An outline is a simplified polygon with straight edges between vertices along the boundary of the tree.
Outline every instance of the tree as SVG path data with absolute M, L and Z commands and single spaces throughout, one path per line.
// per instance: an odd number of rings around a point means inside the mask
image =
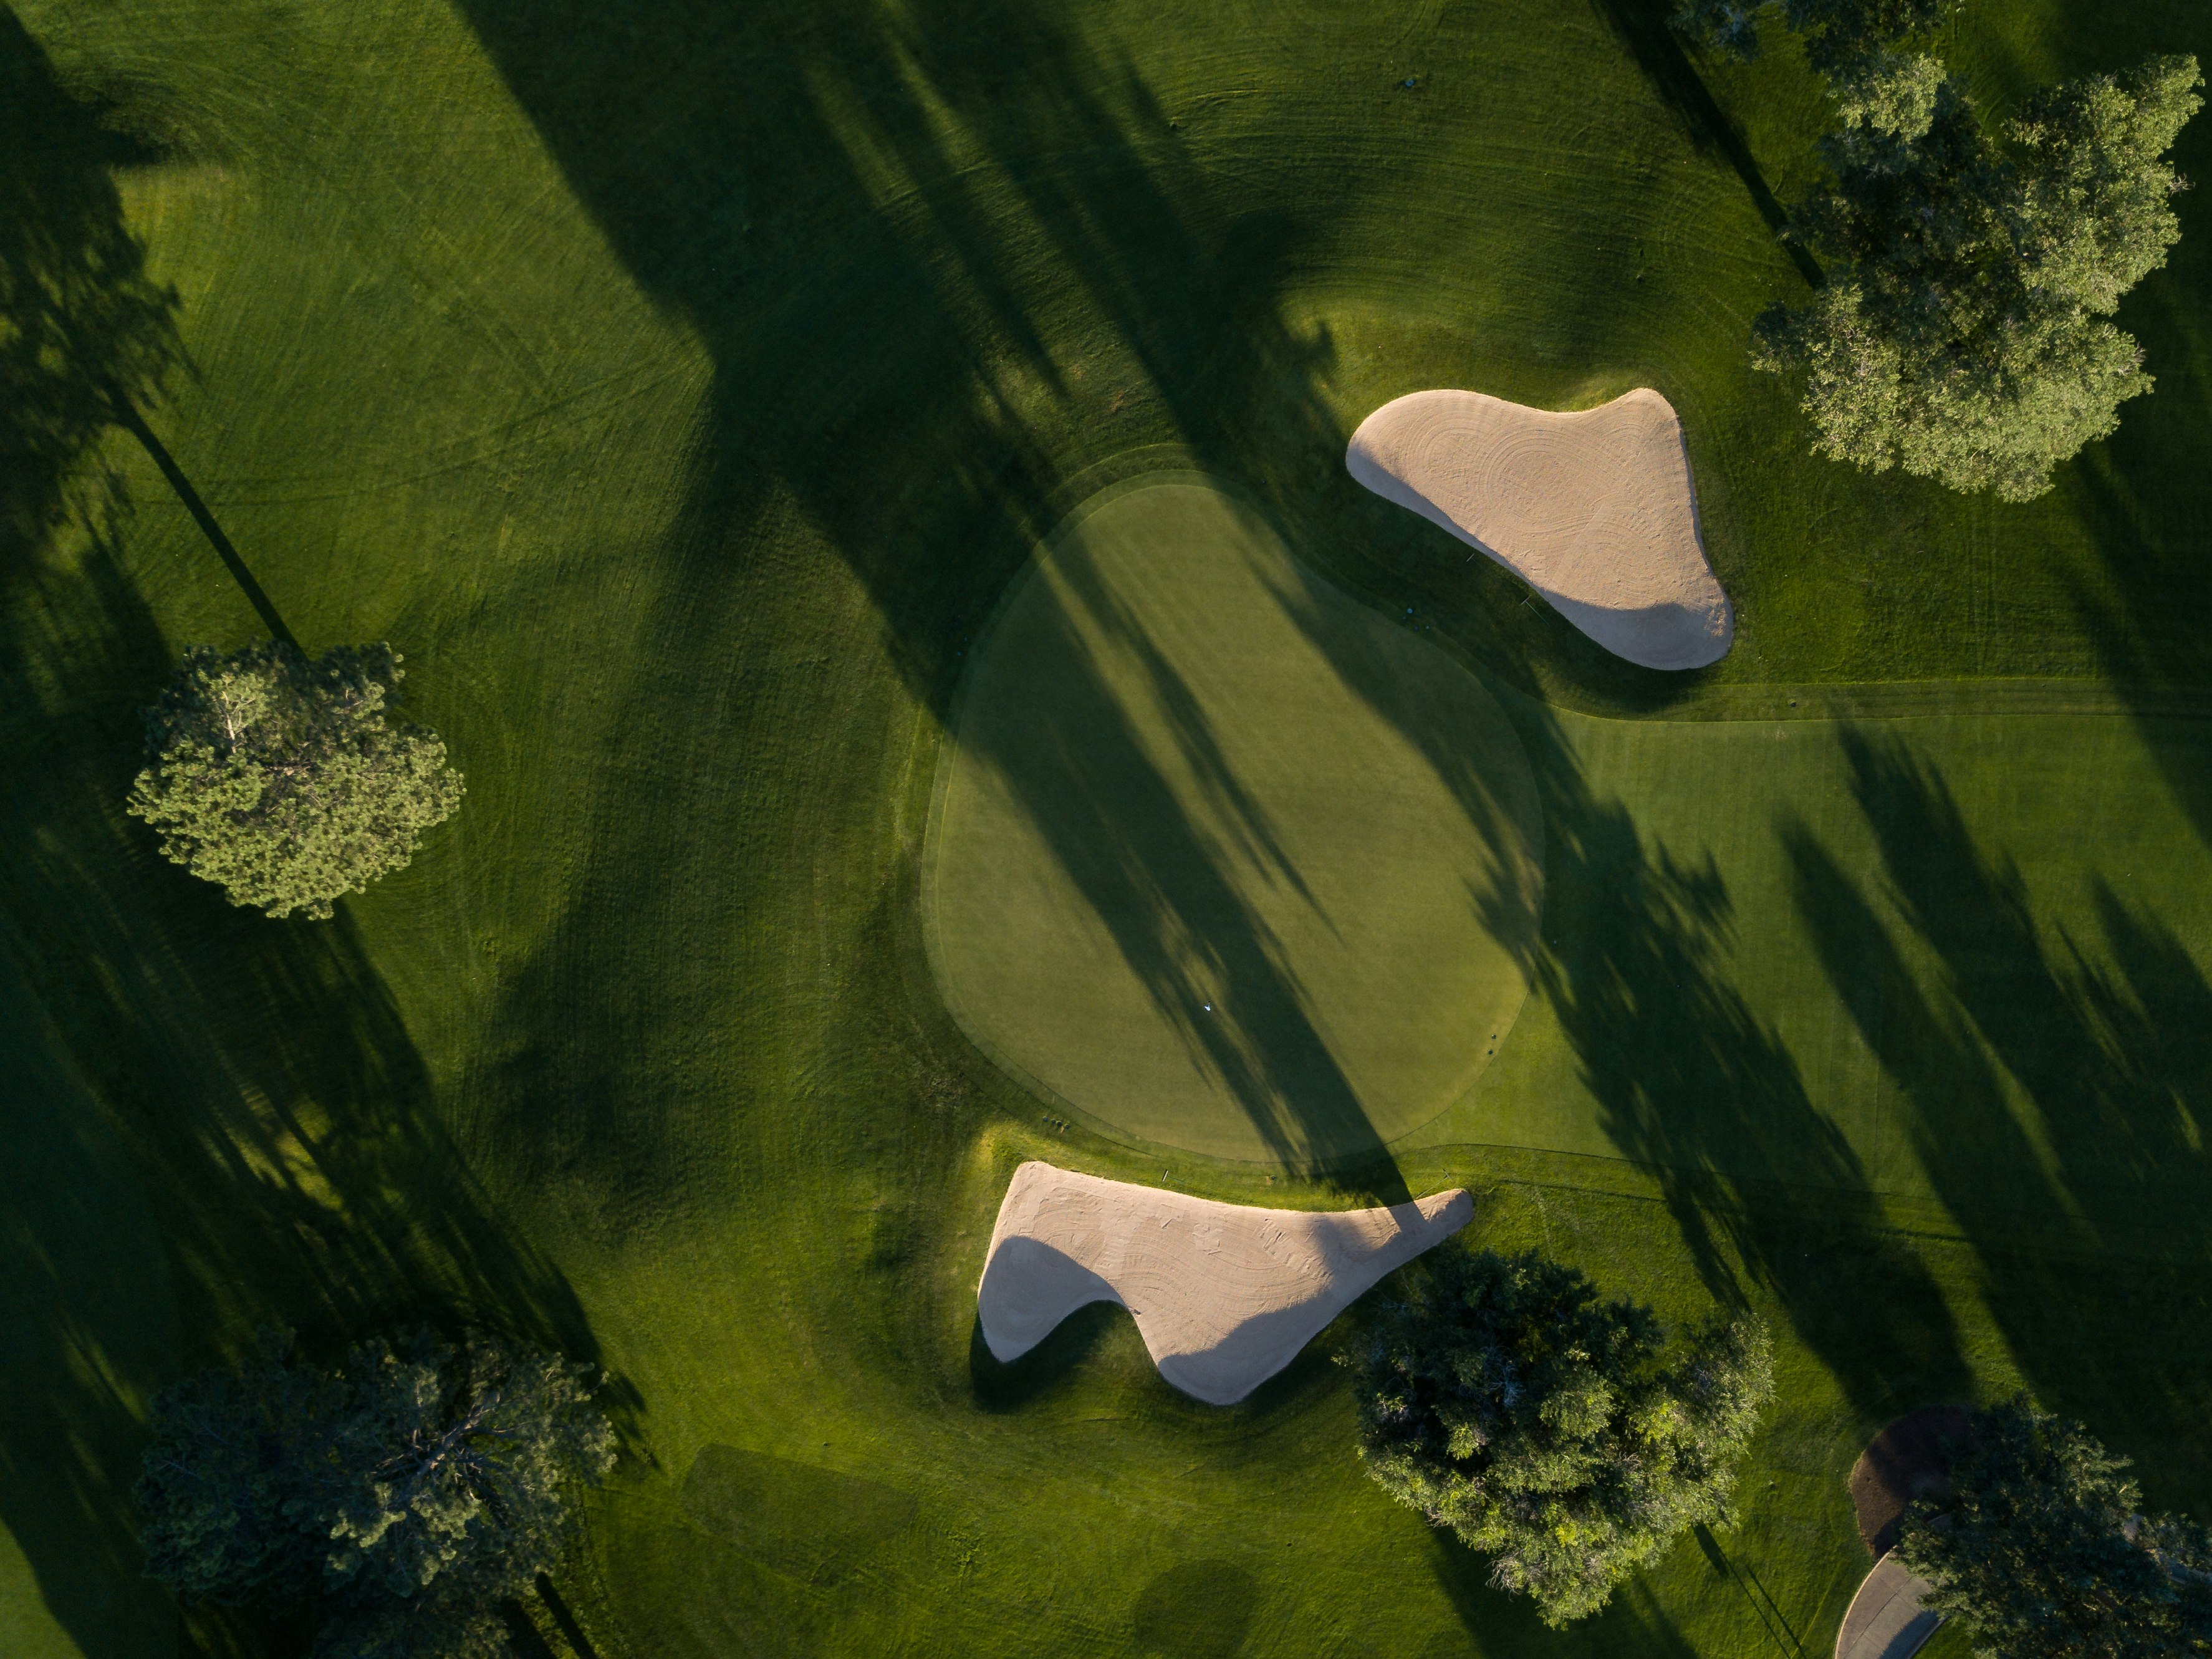
M 1941 19 L 1948 0 L 1686 0 L 1671 19 L 1676 30 L 1694 40 L 1748 63 L 1757 58 L 1761 50 L 1757 16 L 1771 4 L 1778 7 L 1788 27 L 1803 38 L 1808 58 L 1814 69 L 1832 77 L 1851 78 L 1870 60 L 1901 40 L 1931 29 Z
M 401 1344 L 362 1343 L 331 1370 L 294 1358 L 288 1336 L 265 1332 L 257 1352 L 235 1370 L 215 1370 L 163 1390 L 153 1404 L 153 1437 L 136 1491 L 149 1574 L 185 1599 L 311 1617 L 318 1659 L 504 1659 L 506 1638 L 497 1607 L 556 1565 L 570 1526 L 569 1489 L 600 1477 L 613 1463 L 611 1427 L 592 1403 L 590 1373 L 559 1358 L 474 1336 L 457 1348 L 424 1333 Z
M 1821 144 L 1834 179 L 1795 214 L 1795 230 L 1832 265 L 1831 280 L 1802 307 L 1771 307 L 1754 327 L 1753 365 L 1799 380 L 1817 451 L 1879 471 L 1895 465 L 1962 490 L 1991 489 L 2006 501 L 2028 500 L 2048 490 L 2051 467 L 2117 428 L 2118 404 L 2152 388 L 2136 342 L 2105 319 L 2179 237 L 2169 198 L 2184 185 L 2164 155 L 2201 103 L 2197 61 L 2185 56 L 2155 58 L 2124 79 L 2097 76 L 2043 92 L 1995 139 L 1984 130 L 1966 95 L 1931 59 L 1882 52 L 1838 90 L 1844 125 Z
M 1368 1330 L 1342 1359 L 1355 1373 L 1361 1455 L 1370 1475 L 1390 1494 L 1492 1559 L 1492 1583 L 1534 1597 L 1546 1623 L 1557 1628 L 1599 1609 L 1616 1585 L 1694 1524 L 1725 1522 L 1735 1468 L 1772 1389 L 1771 1348 L 1763 1328 L 1752 1319 L 1716 1320 L 1674 1346 L 1652 1311 L 1626 1301 L 1601 1304 L 1584 1274 L 1536 1255 L 1441 1251 L 1412 1271 L 1406 1295 L 1376 1305 Z
M 2024 1395 L 1978 1418 L 1975 1440 L 1952 1470 L 1953 1496 L 1942 1504 L 1919 1500 L 1905 1516 L 1895 1551 L 1903 1564 L 1932 1587 L 1923 1604 L 1968 1626 L 1984 1659 L 2171 1659 L 2212 1652 L 2212 1540 L 2194 1521 L 2142 1515 L 2140 1490 L 2125 1472 L 2130 1463 L 2105 1449 L 2081 1425 L 2045 1413 Z
M 137 777 L 127 809 L 160 832 L 164 855 L 223 888 L 234 903 L 262 907 L 267 915 L 329 918 L 333 900 L 409 863 L 421 832 L 455 811 L 464 788 L 437 736 L 419 726 L 389 723 L 385 708 L 402 676 L 399 656 L 386 644 L 334 648 L 312 662 L 288 645 L 269 641 L 223 656 L 210 647 L 193 647 L 155 706 L 145 712 L 149 762 Z

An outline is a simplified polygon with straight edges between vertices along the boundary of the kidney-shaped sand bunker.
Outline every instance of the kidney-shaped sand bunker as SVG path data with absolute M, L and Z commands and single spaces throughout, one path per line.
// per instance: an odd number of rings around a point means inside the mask
M 1519 738 L 1493 698 L 1449 656 L 1301 567 L 1256 510 L 1200 474 L 1162 472 L 1102 491 L 1069 516 L 1017 580 L 972 662 L 937 781 L 923 896 L 932 961 L 951 1010 L 980 1046 L 1024 1081 L 1121 1134 L 1202 1153 L 1307 1168 L 1370 1152 L 1433 1117 L 1470 1085 L 1520 1009 L 1540 903 L 1542 820 Z

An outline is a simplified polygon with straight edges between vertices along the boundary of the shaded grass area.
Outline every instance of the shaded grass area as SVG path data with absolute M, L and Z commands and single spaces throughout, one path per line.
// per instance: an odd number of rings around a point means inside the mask
M 2208 1178 L 2199 1133 L 2206 944 L 2195 922 L 2212 890 L 2212 860 L 2159 779 L 2209 741 L 2199 720 L 2141 726 L 2118 714 L 1973 716 L 1962 688 L 1941 712 L 1887 724 L 1805 721 L 1628 726 L 1523 708 L 1547 804 L 1552 856 L 1537 1001 L 1470 1098 L 1421 1137 L 1630 1158 L 1654 1168 L 1703 1281 L 1723 1301 L 1764 1290 L 1865 1412 L 1915 1376 L 1937 1399 L 1966 1389 L 1955 1299 L 1893 1233 L 1890 1199 L 1923 1205 L 2009 1261 L 1985 1303 L 2037 1387 L 2061 1390 L 2095 1364 L 2045 1315 L 2073 1303 L 2027 1266 L 2028 1237 L 2077 1253 L 2157 1256 L 2181 1307 L 2197 1306 L 2206 1251 L 2198 1219 Z M 2184 1414 L 2196 1391 L 2161 1350 L 2139 1355 L 2140 1392 Z M 1778 1225 L 1761 1193 L 1826 1193 L 1818 1225 Z M 1857 1288 L 1844 1292 L 1819 1258 L 1839 1248 L 1859 1260 Z
M 1810 462 L 1777 391 L 1741 368 L 1749 315 L 1803 280 L 1771 244 L 1750 172 L 1783 196 L 1811 106 L 1786 58 L 1745 72 L 1654 56 L 1653 7 L 866 5 L 46 3 L 9 49 L 85 122 L 49 121 L 63 185 L 37 209 L 67 251 L 135 232 L 191 358 L 157 415 L 172 459 L 307 646 L 388 636 L 410 659 L 409 694 L 471 776 L 469 809 L 333 928 L 273 927 L 191 887 L 117 817 L 145 701 L 184 642 L 240 643 L 258 619 L 153 464 L 94 417 L 38 477 L 43 507 L 7 551 L 6 1026 L 33 1085 L 9 1099 L 9 1414 L 0 1421 L 0 1514 L 40 1606 L 18 1646 L 110 1659 L 163 1650 L 172 1615 L 134 1579 L 126 1488 L 147 1394 L 279 1316 L 321 1342 L 401 1318 L 488 1317 L 617 1370 L 632 1451 L 561 1588 L 589 1644 L 623 1654 L 1158 1651 L 1172 1630 L 1227 1652 L 1709 1653 L 1818 1650 L 1863 1569 L 1842 1480 L 1866 1434 L 1905 1406 L 2033 1383 L 2144 1461 L 2155 1504 L 2203 1502 L 2203 1274 L 2194 1156 L 2198 737 L 2150 693 L 2203 682 L 2202 404 L 2190 392 L 2203 224 L 2139 303 L 2160 392 L 2039 506 L 2003 510 Z M 1295 553 L 1522 690 L 1557 857 L 1534 1006 L 1486 1087 L 1525 1067 L 1516 1109 L 1556 1113 L 1541 1149 L 1482 1126 L 1392 1154 L 1409 1188 L 1477 1183 L 1485 1242 L 1540 1244 L 1678 1316 L 1736 1299 L 1778 1323 L 1785 1405 L 1758 1450 L 1738 1528 L 1686 1544 L 1593 1623 L 1556 1638 L 1358 1475 L 1328 1341 L 1231 1413 L 1173 1396 L 1118 1316 L 1084 1315 L 1015 1368 L 975 1358 L 972 1293 L 998 1193 L 1024 1155 L 1250 1201 L 1328 1203 L 1326 1191 L 1063 1130 L 964 1043 L 929 991 L 916 919 L 919 849 L 939 727 L 981 623 L 1031 544 L 1076 499 L 1172 453 L 1251 491 Z M 1498 571 L 1341 477 L 1342 434 L 1388 396 L 1439 383 L 1566 406 L 1642 382 L 1676 402 L 1741 643 L 1714 673 L 1668 683 L 1611 665 Z M 2069 727 L 1961 748 L 1908 718 L 1780 736 L 1756 722 L 1670 750 L 1680 720 L 1578 726 L 1559 709 L 1711 714 L 1771 685 L 1999 674 L 2106 675 L 2143 708 L 2135 749 Z M 2194 9 L 2142 7 L 2112 27 L 2023 5 L 1978 35 L 1993 78 L 2204 45 Z M 192 1642 L 284 1652 L 287 1633 L 205 1626 Z
M 1071 514 L 995 616 L 967 680 L 934 792 L 924 877 L 924 918 L 939 990 L 970 1037 L 1022 1080 L 1128 1138 L 1310 1175 L 1376 1161 L 1383 1144 L 1431 1118 L 1467 1087 L 1521 1008 L 1541 894 L 1542 827 L 1535 787 L 1511 723 L 1480 684 L 1448 656 L 1297 566 L 1262 519 L 1203 474 L 1159 471 L 1100 492 Z

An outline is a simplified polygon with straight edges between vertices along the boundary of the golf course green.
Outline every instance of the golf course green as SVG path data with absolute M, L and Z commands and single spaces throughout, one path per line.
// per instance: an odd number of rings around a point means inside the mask
M 1372 1155 L 1442 1111 L 1470 1085 L 1520 1011 L 1541 905 L 1542 826 L 1534 781 L 1512 725 L 1474 677 L 1443 653 L 1297 566 L 1260 514 L 1201 476 L 1165 471 L 1117 484 L 1077 508 L 1015 586 L 966 679 L 940 771 L 924 877 L 926 919 L 945 1000 L 969 1036 L 1012 1073 L 1124 1138 L 1306 1170 Z
M 13 305 L 51 306 L 58 405 L 8 405 L 10 469 L 115 374 L 251 581 L 225 562 L 151 450 L 112 422 L 41 493 L 0 475 L 0 1652 L 36 1659 L 290 1655 L 295 1633 L 174 1601 L 145 1577 L 131 1494 L 154 1393 L 287 1324 L 318 1354 L 371 1333 L 482 1323 L 604 1367 L 623 1449 L 538 1626 L 561 1659 L 1033 1654 L 1790 1658 L 1825 1653 L 1867 1565 L 1844 1481 L 1871 1432 L 1909 1408 L 2033 1391 L 2137 1462 L 2149 1507 L 2212 1514 L 2212 195 L 2179 198 L 2184 240 L 2120 311 L 2158 387 L 2023 507 L 1815 459 L 1785 386 L 1746 366 L 1752 319 L 1810 290 L 1772 225 L 1812 178 L 1827 106 L 1786 33 L 1748 66 L 1685 50 L 1661 0 L 0 0 L 0 246 Z M 1357 1308 L 1242 1404 L 1208 1408 L 1165 1385 L 1121 1310 L 1089 1307 L 1011 1366 L 981 1341 L 975 1295 L 1000 1196 L 1027 1158 L 1226 1201 L 1334 1210 L 1465 1186 L 1476 1247 L 1538 1248 L 1676 1321 L 1747 1308 L 1773 1328 L 1778 1391 L 1725 1526 L 1686 1540 L 1595 1617 L 1557 1633 L 1362 1472 L 1341 1350 Z M 406 659 L 402 714 L 437 731 L 468 793 L 412 862 L 319 922 L 269 921 L 167 862 L 125 807 L 152 702 L 187 646 L 266 639 L 272 614 L 309 649 L 387 640 Z M 1346 475 L 1346 440 L 1375 408 L 1431 386 L 1584 410 L 1647 386 L 1680 415 L 1707 556 L 1735 611 L 1726 658 L 1670 676 L 1612 659 L 1497 565 Z M 1998 112 L 2041 82 L 2212 46 L 2202 3 L 1990 0 L 1951 13 L 1943 55 Z M 137 311 L 181 352 L 159 392 L 101 350 Z M 2177 159 L 2212 178 L 2212 121 L 2198 118 Z

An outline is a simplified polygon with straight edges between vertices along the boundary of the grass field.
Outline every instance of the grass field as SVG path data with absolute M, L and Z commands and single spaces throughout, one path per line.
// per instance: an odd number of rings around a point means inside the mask
M 2160 386 L 2041 502 L 2014 509 L 1812 461 L 1780 390 L 1743 368 L 1749 318 L 1803 285 L 1766 221 L 1804 176 L 1818 100 L 1787 50 L 1741 70 L 1685 58 L 1644 0 L 1169 4 L 518 0 L 17 0 L 0 27 L 11 118 L 0 251 L 100 343 L 118 229 L 143 239 L 191 364 L 148 417 L 291 630 L 310 647 L 386 637 L 407 657 L 411 711 L 447 738 L 470 795 L 414 865 L 318 927 L 236 913 L 159 859 L 120 811 L 146 702 L 183 645 L 257 637 L 257 613 L 141 447 L 111 431 L 52 533 L 9 521 L 0 644 L 6 1151 L 0 1161 L 0 1647 L 44 1659 L 286 1650 L 287 1633 L 175 1611 L 138 1577 L 127 1493 L 150 1391 L 282 1317 L 316 1345 L 410 1318 L 488 1318 L 608 1365 L 629 1449 L 564 1590 L 598 1654 L 1798 1655 L 1823 1650 L 1864 1566 L 1842 1479 L 1870 1430 L 1901 1408 L 2030 1384 L 2139 1459 L 2154 1504 L 2211 1503 L 2203 1142 L 2210 493 L 2205 196 L 2181 198 L 2185 243 L 2125 310 Z M 1094 1134 L 1012 1081 L 963 1037 L 930 977 L 919 896 L 932 787 L 968 655 L 1036 542 L 1100 489 L 1162 469 L 1201 470 L 1241 492 L 1298 562 L 1479 673 L 1515 723 L 1544 809 L 1547 903 L 1514 1032 L 1467 1097 L 1382 1157 L 1313 1181 Z M 1483 1241 L 1539 1243 L 1675 1316 L 1739 1298 L 1776 1323 L 1782 1392 L 1732 1529 L 1687 1543 L 1598 1620 L 1553 1636 L 1359 1475 L 1328 1338 L 1245 1406 L 1213 1412 L 1164 1389 L 1125 1318 L 1093 1309 L 1012 1369 L 978 1349 L 971 1294 L 999 1191 L 1026 1155 L 1232 1199 L 1331 1205 L 1348 1186 L 1475 1187 Z M 1343 477 L 1342 438 L 1377 403 L 1426 385 L 1582 406 L 1644 383 L 1682 413 L 1714 563 L 1738 605 L 1738 645 L 1713 671 L 1670 679 L 1613 664 L 1500 571 Z M 2203 7 L 1968 0 L 1949 48 L 1995 106 L 2045 77 L 2212 45 Z M 2197 124 L 2182 164 L 2212 173 L 2212 125 Z
M 1046 1097 L 1126 1138 L 1306 1174 L 1368 1162 L 1468 1089 L 1522 1006 L 1542 894 L 1543 827 L 1534 781 L 1514 726 L 1478 681 L 1437 647 L 1319 580 L 1288 557 L 1262 518 L 1201 475 L 1165 471 L 1125 481 L 1078 507 L 1012 593 L 980 646 L 939 772 L 922 878 L 923 924 L 945 1002 L 979 1047 Z

